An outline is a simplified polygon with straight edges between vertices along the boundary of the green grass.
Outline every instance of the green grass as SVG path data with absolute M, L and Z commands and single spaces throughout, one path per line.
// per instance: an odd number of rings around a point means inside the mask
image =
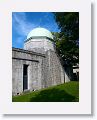
M 26 93 L 22 95 L 17 96 L 13 96 L 12 99 L 13 102 L 78 102 L 79 100 L 79 82 L 73 81 L 63 84 L 47 88 L 37 91 Z

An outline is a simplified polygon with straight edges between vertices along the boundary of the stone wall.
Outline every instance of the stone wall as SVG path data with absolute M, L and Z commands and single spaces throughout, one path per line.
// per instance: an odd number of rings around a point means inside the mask
M 28 65 L 28 90 L 32 91 L 33 90 L 37 90 L 43 88 L 44 88 L 55 85 L 61 84 L 65 82 L 65 72 L 63 68 L 59 58 L 57 54 L 52 50 L 49 50 L 45 52 L 45 54 L 36 53 L 34 52 L 21 49 L 13 49 L 12 54 L 13 59 L 12 62 L 12 89 L 13 95 L 17 95 L 17 93 L 22 93 L 23 91 L 23 64 Z
M 54 51 L 54 46 L 52 42 L 53 41 L 50 41 L 47 37 L 39 38 L 35 37 L 37 38 L 32 38 L 29 40 L 25 41 L 24 45 L 24 49 L 27 50 L 33 51 L 39 53 L 45 54 L 46 51 L 50 49 Z
M 62 67 L 62 66 L 59 59 L 57 55 L 54 51 L 50 50 L 46 52 L 46 55 L 44 63 L 45 68 L 44 66 L 45 69 L 44 74 L 44 78 L 45 82 L 44 80 L 44 86 L 47 87 L 60 84 L 64 83 L 64 77 L 65 79 L 64 73 L 65 73 L 63 68 Z
M 23 91 L 23 66 L 24 64 L 28 65 L 28 90 L 32 90 L 41 89 L 42 87 L 42 80 L 43 82 L 42 78 L 43 80 L 42 72 L 43 72 L 42 70 L 43 60 L 45 56 L 40 54 L 35 53 L 22 50 L 17 49 L 13 49 L 12 54 L 13 59 L 12 62 L 12 87 L 13 95 L 16 95 L 18 93 L 22 93 Z

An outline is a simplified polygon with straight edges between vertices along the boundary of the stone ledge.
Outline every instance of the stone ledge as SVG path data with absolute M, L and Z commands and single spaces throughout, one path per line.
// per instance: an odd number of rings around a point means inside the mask
M 45 57 L 45 54 L 43 54 L 31 51 L 18 48 L 12 48 L 12 51 L 15 51 L 25 53 L 35 55 Z

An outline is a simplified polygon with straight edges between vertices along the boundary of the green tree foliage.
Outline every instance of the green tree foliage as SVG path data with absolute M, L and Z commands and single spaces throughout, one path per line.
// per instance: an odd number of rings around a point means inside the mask
M 77 12 L 56 12 L 54 13 L 53 13 L 55 17 L 55 19 L 59 27 L 60 31 L 60 33 L 53 33 L 54 35 L 54 39 L 56 46 L 56 48 L 60 56 L 63 58 L 65 65 L 69 65 L 71 66 L 76 65 L 79 61 L 79 13 Z

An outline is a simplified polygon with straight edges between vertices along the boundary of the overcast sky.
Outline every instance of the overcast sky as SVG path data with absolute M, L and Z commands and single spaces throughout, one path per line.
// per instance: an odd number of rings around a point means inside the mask
M 28 33 L 33 29 L 37 27 L 42 27 L 47 29 L 52 32 L 57 32 L 59 31 L 56 21 L 55 21 L 53 13 L 47 12 L 13 12 L 12 15 L 12 46 L 18 48 L 23 48 L 24 40 L 26 40 Z

